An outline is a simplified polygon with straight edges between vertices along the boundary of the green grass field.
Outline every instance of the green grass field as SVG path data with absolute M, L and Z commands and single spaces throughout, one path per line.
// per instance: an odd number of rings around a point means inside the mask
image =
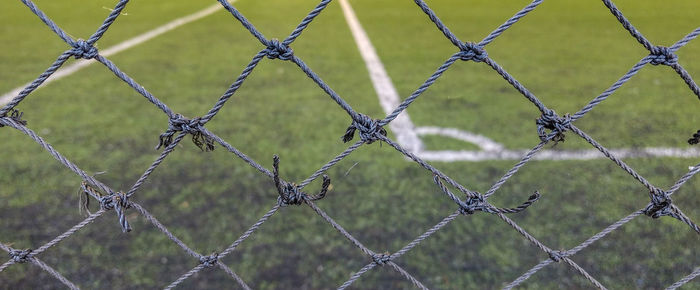
M 547 1 L 486 47 L 489 55 L 547 105 L 561 114 L 574 113 L 612 84 L 648 52 L 629 35 L 600 1 Z M 168 124 L 168 117 L 100 64 L 94 65 L 35 91 L 18 106 L 30 128 L 88 173 L 106 172 L 96 178 L 117 190 L 127 190 L 161 152 L 153 149 Z M 207 128 L 270 170 L 274 153 L 280 155 L 282 178 L 299 182 L 348 147 L 340 139 L 351 120 L 347 114 L 293 64 L 265 58 Z M 200 253 L 220 252 L 276 204 L 277 193 L 272 181 L 220 146 L 214 152 L 202 152 L 186 138 L 133 197 L 184 242 Z M 377 142 L 360 148 L 328 171 L 334 189 L 316 204 L 373 251 L 395 252 L 458 208 L 434 185 L 432 174 L 387 145 Z M 544 197 L 524 212 L 510 217 L 527 231 L 552 249 L 569 249 L 649 202 L 647 189 L 608 159 L 581 161 L 531 161 L 488 200 L 498 207 L 515 207 L 537 189 Z M 223 10 L 108 58 L 176 112 L 191 117 L 204 115 L 263 46 Z M 283 208 L 223 261 L 254 289 L 324 289 L 337 287 L 371 260 L 306 206 Z M 126 211 L 134 231 L 124 235 L 112 211 L 38 257 L 69 279 L 85 289 L 148 289 L 162 288 L 199 264 L 136 212 Z M 62 165 L 27 136 L 11 128 L 0 128 L 0 241 L 16 248 L 37 248 L 85 218 L 78 210 L 80 178 Z M 548 256 L 498 218 L 482 212 L 459 218 L 395 261 L 428 287 L 439 289 L 501 288 Z M 529 149 L 539 143 L 534 120 L 541 113 L 494 71 L 482 63 L 458 62 L 407 110 L 416 125 L 452 127 L 485 135 L 512 149 Z M 649 65 L 576 125 L 608 148 L 657 146 L 688 148 L 686 141 L 700 126 L 700 101 L 670 67 Z M 610 289 L 667 287 L 700 266 L 699 236 L 679 220 L 641 216 L 571 258 Z M 456 50 L 412 1 L 350 0 L 402 98 L 408 96 Z M 357 111 L 378 118 L 385 116 L 339 5 L 332 2 L 292 45 L 293 51 Z M 0 94 L 36 78 L 67 46 L 19 1 L 7 1 L 0 10 Z M 617 5 L 640 31 L 656 45 L 670 45 L 699 26 L 700 4 L 693 1 L 617 1 Z M 465 41 L 479 41 L 529 2 L 436 0 L 427 2 L 450 29 Z M 97 45 L 101 50 L 175 19 L 212 5 L 215 1 L 133 1 Z M 318 1 L 240 0 L 234 4 L 266 37 L 284 39 Z M 87 38 L 100 24 L 116 1 L 36 0 L 35 4 L 74 38 Z M 471 190 L 484 192 L 517 162 L 509 161 L 430 163 Z M 697 163 L 697 158 L 632 158 L 624 160 L 651 182 L 665 190 Z M 545 267 L 519 287 L 528 289 L 589 288 L 593 285 L 564 262 Z M 0 274 L 0 288 L 53 289 L 63 285 L 41 269 L 29 263 L 13 265 Z M 367 289 L 412 288 L 412 284 L 386 265 L 366 273 L 352 287 Z M 672 196 L 674 201 L 693 221 L 700 221 L 700 181 L 695 177 Z M 237 288 L 237 283 L 216 267 L 188 279 L 180 288 Z M 696 78 L 700 75 L 700 41 L 696 40 L 678 50 L 679 62 Z M 424 140 L 430 150 L 473 148 L 456 141 L 433 137 Z M 591 145 L 571 133 L 555 149 L 591 149 Z M 317 180 L 305 189 L 315 192 L 321 185 Z M 687 290 L 700 287 L 698 279 L 686 285 Z

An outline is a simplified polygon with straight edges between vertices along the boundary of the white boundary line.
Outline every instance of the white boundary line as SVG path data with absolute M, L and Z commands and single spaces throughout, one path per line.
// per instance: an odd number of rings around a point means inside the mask
M 502 145 L 484 136 L 453 128 L 429 127 L 415 127 L 405 110 L 396 119 L 389 123 L 389 127 L 397 137 L 397 142 L 407 150 L 426 160 L 450 162 L 459 161 L 512 160 L 520 160 L 529 150 L 508 150 Z M 400 103 L 400 98 L 374 48 L 347 0 L 338 0 L 361 55 L 368 69 L 370 78 L 377 93 L 381 107 L 386 114 L 390 114 Z M 617 149 L 609 150 L 619 158 L 658 157 L 681 157 L 685 158 L 700 157 L 700 149 L 693 148 L 683 149 L 677 148 L 657 147 L 659 148 Z M 472 143 L 480 147 L 481 151 L 467 150 L 454 151 L 450 150 L 433 151 L 424 150 L 424 146 L 419 137 L 424 135 L 438 135 Z M 544 160 L 585 160 L 601 158 L 606 158 L 601 152 L 595 149 L 587 150 L 543 150 L 533 157 L 533 159 Z
M 401 103 L 398 93 L 393 84 L 366 33 L 362 28 L 351 7 L 345 0 L 339 2 L 359 50 L 369 72 L 374 88 L 378 95 L 381 107 L 388 114 Z M 397 140 L 403 147 L 412 152 L 422 151 L 424 148 L 422 141 L 418 138 L 417 134 L 414 130 L 414 126 L 405 110 L 396 117 L 393 121 L 389 123 L 389 128 L 395 133 Z
M 195 13 L 176 19 L 156 28 L 141 34 L 110 47 L 99 51 L 101 56 L 108 57 L 150 40 L 158 36 L 181 26 L 203 18 L 212 14 L 223 8 L 223 5 L 217 3 Z M 41 88 L 47 84 L 72 74 L 84 68 L 93 63 L 91 60 L 80 60 L 59 69 L 41 84 Z M 26 84 L 0 96 L 0 106 L 8 103 L 31 83 Z M 229 0 L 230 3 L 236 2 L 236 0 Z

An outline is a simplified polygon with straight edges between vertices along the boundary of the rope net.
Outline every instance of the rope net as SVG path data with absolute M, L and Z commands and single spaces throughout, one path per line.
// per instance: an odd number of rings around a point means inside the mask
M 666 189 L 654 185 L 574 124 L 607 98 L 648 64 L 669 66 L 679 75 L 696 96 L 700 97 L 700 88 L 680 63 L 675 52 L 700 34 L 700 26 L 669 47 L 654 45 L 637 30 L 610 0 L 603 0 L 604 4 L 623 26 L 649 53 L 607 89 L 574 114 L 560 115 L 548 107 L 488 55 L 486 48 L 492 41 L 540 5 L 544 0 L 535 0 L 514 15 L 479 42 L 464 42 L 455 35 L 423 0 L 413 0 L 417 6 L 456 49 L 438 69 L 391 113 L 379 120 L 356 111 L 295 54 L 290 46 L 316 17 L 327 7 L 331 0 L 320 1 L 284 40 L 268 39 L 227 0 L 219 0 L 221 5 L 260 42 L 261 47 L 236 79 L 206 114 L 195 118 L 188 118 L 172 110 L 98 51 L 95 45 L 121 14 L 129 0 L 120 0 L 95 32 L 87 40 L 71 38 L 30 0 L 21 0 L 32 12 L 69 46 L 43 73 L 0 109 L 0 126 L 16 129 L 30 137 L 62 164 L 81 178 L 80 191 L 100 203 L 100 209 L 57 237 L 35 249 L 20 249 L 0 243 L 0 248 L 8 253 L 9 259 L 0 266 L 0 272 L 17 263 L 32 263 L 47 272 L 69 288 L 78 289 L 76 285 L 41 259 L 41 254 L 92 223 L 96 219 L 110 211 L 115 212 L 121 231 L 132 231 L 126 213 L 135 210 L 196 261 L 198 265 L 167 284 L 166 289 L 171 289 L 206 268 L 219 268 L 245 289 L 250 289 L 246 282 L 221 260 L 232 252 L 284 206 L 306 206 L 321 217 L 351 244 L 367 256 L 367 264 L 352 274 L 338 289 L 345 289 L 377 266 L 386 266 L 394 270 L 418 288 L 428 289 L 422 282 L 395 261 L 458 217 L 479 214 L 494 214 L 549 257 L 510 282 L 505 288 L 513 288 L 552 263 L 564 262 L 599 289 L 606 287 L 570 258 L 574 255 L 637 217 L 644 215 L 652 218 L 671 217 L 687 225 L 689 229 L 700 234 L 700 228 L 672 201 L 671 196 L 700 171 L 700 163 Z M 509 170 L 483 194 L 469 189 L 389 138 L 384 127 L 405 110 L 453 64 L 461 60 L 490 66 L 542 113 L 535 123 L 540 142 L 531 149 Z M 89 59 L 100 63 L 167 115 L 169 122 L 155 149 L 163 151 L 127 191 L 117 191 L 85 172 L 46 142 L 32 130 L 17 106 L 71 57 Z M 287 181 L 279 174 L 280 158 L 274 155 L 271 171 L 206 128 L 206 124 L 214 118 L 264 58 L 292 62 L 349 115 L 351 120 L 346 132 L 337 134 L 349 147 L 299 183 Z M 635 211 L 569 250 L 555 250 L 542 243 L 506 215 L 527 211 L 541 196 L 537 191 L 520 205 L 510 208 L 498 208 L 487 200 L 509 179 L 550 142 L 563 142 L 565 135 L 581 137 L 649 190 L 648 205 Z M 271 209 L 234 241 L 218 253 L 201 253 L 186 244 L 135 200 L 141 186 L 183 139 L 189 136 L 194 144 L 205 152 L 219 146 L 232 153 L 264 175 L 270 178 L 278 192 L 278 197 Z M 456 210 L 402 248 L 392 253 L 375 251 L 367 247 L 315 203 L 326 197 L 331 181 L 324 173 L 360 147 L 378 141 L 386 144 L 418 164 L 432 175 L 437 188 L 456 204 Z M 668 287 L 674 290 L 700 275 L 700 267 Z M 317 193 L 305 188 L 320 176 L 323 181 Z M 687 142 L 698 143 L 698 133 Z

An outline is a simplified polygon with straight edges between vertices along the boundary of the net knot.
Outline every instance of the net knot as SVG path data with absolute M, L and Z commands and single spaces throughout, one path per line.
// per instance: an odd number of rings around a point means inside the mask
M 690 226 L 695 231 L 700 234 L 700 227 L 696 224 L 674 205 L 670 195 L 666 192 L 657 188 L 654 188 L 651 193 L 651 202 L 643 211 L 644 214 L 655 219 L 659 218 L 663 216 L 668 216 L 674 218 L 683 222 Z
M 551 132 L 556 133 L 553 139 L 555 142 L 564 141 L 564 132 L 570 129 L 571 123 L 571 118 L 569 114 L 568 114 L 563 117 L 559 117 L 553 110 L 547 109 L 536 121 L 538 135 L 541 141 L 545 141 L 548 134 L 546 130 L 551 130 Z
M 662 216 L 669 216 L 676 217 L 672 207 L 672 200 L 668 194 L 662 190 L 655 188 L 651 195 L 651 203 L 643 210 L 645 215 L 649 216 L 653 218 L 658 218 Z
M 302 191 L 300 186 L 292 182 L 288 182 L 279 178 L 279 157 L 275 154 L 273 157 L 273 180 L 278 191 L 279 196 L 278 199 L 278 204 L 281 206 L 296 205 L 300 205 L 306 201 L 316 201 L 324 198 L 330 186 L 331 180 L 327 175 L 323 175 L 323 182 L 319 194 L 315 195 L 309 195 Z
M 471 60 L 477 62 L 481 62 L 485 60 L 488 56 L 488 54 L 482 47 L 477 44 L 471 42 L 466 42 L 460 49 L 462 50 L 458 54 L 461 60 L 466 61 Z
M 478 211 L 492 212 L 490 207 L 487 203 L 483 195 L 476 193 L 476 195 L 468 197 L 466 199 L 460 206 L 459 210 L 461 214 L 468 215 L 474 214 L 477 210 Z
M 169 130 L 180 131 L 192 134 L 196 133 L 201 125 L 199 122 L 201 118 L 188 119 L 180 114 L 175 114 L 175 117 L 169 120 Z
M 95 58 L 98 54 L 98 49 L 86 41 L 79 38 L 74 44 L 71 50 L 71 55 L 72 53 L 77 60 L 81 58 L 86 59 L 90 59 Z
M 12 249 L 8 254 L 11 259 L 16 263 L 24 263 L 28 262 L 31 257 L 32 250 L 31 249 L 27 249 L 21 250 Z
M 697 131 L 697 132 L 693 134 L 692 138 L 688 139 L 688 141 L 687 141 L 690 145 L 694 145 L 700 143 L 700 130 Z
M 369 116 L 362 114 L 358 114 L 358 120 L 353 119 L 352 123 L 347 129 L 345 133 L 342 138 L 343 142 L 348 142 L 354 138 L 354 134 L 356 130 L 359 130 L 360 139 L 368 144 L 370 144 L 379 139 L 379 135 L 386 136 L 387 134 L 386 130 L 378 124 L 380 120 L 372 120 Z
M 550 258 L 551 259 L 555 262 L 560 262 L 564 257 L 562 252 L 560 251 L 550 251 L 548 254 Z
M 377 254 L 371 255 L 374 262 L 378 265 L 383 265 L 391 261 L 391 255 L 388 253 L 381 253 Z
M 119 219 L 119 222 L 122 227 L 122 232 L 130 232 L 131 228 L 126 218 L 125 211 L 130 207 L 130 203 L 126 194 L 122 192 L 118 192 L 112 194 L 103 196 L 100 198 L 100 202 L 101 208 L 105 210 L 109 210 L 114 209 L 116 212 Z
M 655 46 L 651 51 L 651 56 L 653 57 L 650 62 L 653 65 L 657 65 L 662 64 L 670 66 L 678 62 L 678 57 L 669 47 L 659 46 Z
M 293 205 L 301 205 L 304 201 L 305 197 L 305 193 L 299 189 L 299 188 L 296 184 L 292 182 L 281 181 L 276 185 L 279 191 L 278 204 L 282 206 Z
M 280 42 L 276 39 L 270 39 L 267 45 L 267 58 L 272 59 L 278 58 L 281 60 L 290 60 L 293 56 L 293 50 L 288 46 Z
M 159 143 L 156 147 L 156 150 L 161 148 L 169 146 L 172 142 L 173 137 L 176 132 L 184 132 L 192 135 L 192 142 L 203 151 L 210 151 L 214 150 L 214 140 L 202 133 L 202 125 L 201 118 L 188 119 L 180 114 L 175 114 L 174 117 L 169 119 L 169 126 L 167 130 L 161 134 Z
M 523 211 L 536 202 L 541 196 L 539 192 L 535 191 L 525 202 L 518 206 L 513 208 L 498 208 L 491 205 L 486 201 L 487 197 L 477 192 L 468 192 L 466 200 L 462 201 L 451 192 L 440 180 L 440 176 L 436 175 L 434 177 L 434 181 L 443 192 L 459 205 L 459 210 L 461 214 L 470 215 L 477 211 L 481 211 L 494 214 L 514 213 L 518 213 Z
M 22 125 L 26 125 L 27 123 L 27 121 L 26 120 L 22 120 L 23 114 L 24 113 L 14 109 L 11 109 L 9 112 L 2 116 L 0 116 L 1 117 L 6 117 L 13 120 L 14 122 Z M 0 124 L 0 127 L 4 127 L 4 125 Z
M 206 256 L 201 256 L 199 259 L 200 263 L 205 267 L 213 267 L 218 261 L 218 253 L 215 252 L 210 255 Z

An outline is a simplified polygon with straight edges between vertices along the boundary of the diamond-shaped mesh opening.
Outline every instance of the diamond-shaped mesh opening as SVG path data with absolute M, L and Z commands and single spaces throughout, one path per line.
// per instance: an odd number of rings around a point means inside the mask
M 153 149 L 158 143 L 157 135 L 167 128 L 167 118 L 162 118 L 162 123 L 155 121 L 153 114 L 157 114 L 157 108 L 147 105 L 143 97 L 124 84 L 114 81 L 114 75 L 100 65 L 94 65 L 31 93 L 17 108 L 26 115 L 29 127 L 72 161 L 80 165 L 91 174 L 102 172 L 108 173 L 102 177 L 115 178 L 122 178 L 126 169 L 137 167 L 146 168 L 158 154 Z M 120 182 L 133 182 L 133 176 L 127 176 L 131 179 L 119 179 Z M 115 114 L 114 108 L 121 108 L 125 110 Z M 73 107 L 73 102 L 81 104 Z M 129 151 L 120 150 L 129 147 Z M 147 133 L 151 137 L 144 137 Z
M 453 128 L 486 137 L 502 145 L 506 148 L 525 148 L 532 147 L 538 140 L 534 119 L 539 116 L 538 109 L 508 83 L 504 82 L 502 77 L 491 68 L 481 63 L 465 62 L 458 60 L 443 75 L 406 110 L 414 124 L 418 127 L 430 127 Z M 444 137 L 446 143 L 450 138 Z
M 583 268 L 590 269 L 589 273 L 600 279 L 601 282 L 612 287 L 626 287 L 626 285 L 633 285 L 637 288 L 662 288 L 672 284 L 694 270 L 700 262 L 697 250 L 697 238 L 683 223 L 676 223 L 671 220 L 655 220 L 648 218 L 639 218 L 634 220 L 577 254 L 574 258 Z M 633 244 L 622 242 L 629 235 L 635 235 Z M 659 227 L 656 223 L 661 223 L 661 227 Z M 685 209 L 689 206 L 680 206 Z M 619 274 L 610 275 L 615 272 Z
M 380 145 L 373 143 L 357 150 L 329 171 L 334 189 L 330 194 L 333 198 L 319 202 L 319 206 L 331 214 L 333 218 L 366 246 L 376 252 L 397 251 L 443 218 L 445 213 L 456 210 L 456 205 L 436 187 L 431 175 L 426 173 L 418 164 L 406 162 L 403 156 L 385 144 Z M 385 164 L 394 164 L 390 170 L 386 168 Z M 408 195 L 407 191 L 415 194 Z M 364 218 L 358 220 L 359 215 Z
M 44 13 L 68 34 L 76 38 L 81 38 L 85 39 L 93 33 L 105 19 L 119 1 L 95 1 L 79 5 L 72 5 L 68 8 L 65 3 L 61 3 L 49 1 L 37 1 L 36 6 L 40 8 Z M 25 9 L 22 13 L 28 13 L 27 7 L 20 2 L 19 4 Z M 41 23 L 41 20 L 35 17 L 35 21 Z M 67 45 L 65 48 L 68 49 Z
M 186 139 L 181 146 L 158 167 L 142 187 L 133 195 L 133 200 L 143 205 L 180 239 L 199 253 L 208 255 L 215 251 L 220 251 L 236 239 L 276 203 L 277 196 L 275 187 L 271 179 L 261 174 L 240 160 L 232 157 L 230 153 L 220 148 L 204 154 Z M 226 222 L 210 224 L 210 220 L 226 220 Z
M 406 270 L 419 276 L 428 287 L 441 289 L 466 287 L 470 289 L 479 288 L 500 288 L 502 282 L 513 278 L 527 270 L 530 265 L 539 262 L 538 258 L 543 256 L 539 250 L 495 216 L 476 213 L 472 215 L 460 215 L 439 231 L 396 261 L 400 265 L 405 266 Z M 488 231 L 492 238 L 483 239 L 479 233 Z M 444 210 L 445 216 L 455 211 Z M 433 221 L 435 225 L 439 221 Z
M 357 111 L 378 118 L 384 117 L 385 114 L 381 111 L 374 89 L 367 74 L 367 69 L 358 51 L 339 5 L 334 0 L 325 11 L 314 19 L 313 24 L 304 31 L 302 36 L 293 43 L 294 52 L 337 93 Z M 281 65 L 275 62 L 275 69 L 284 68 L 284 73 L 292 73 L 296 82 L 296 75 L 304 76 L 295 65 Z M 316 104 L 326 106 L 326 103 L 337 106 L 329 97 L 325 95 L 326 100 L 320 101 Z M 323 92 L 314 84 L 313 93 L 315 94 Z M 287 83 L 282 87 L 288 87 L 293 83 Z M 350 74 L 354 78 L 347 78 Z M 309 82 L 308 78 L 302 82 Z M 267 78 L 268 81 L 276 78 Z M 320 38 L 324 41 L 316 41 Z
M 649 52 L 637 44 L 626 31 L 619 29 L 619 25 L 601 3 L 593 1 L 579 1 L 574 3 L 556 2 L 545 2 L 487 47 L 490 56 L 507 70 L 551 108 L 561 114 L 574 113 L 609 86 Z M 462 25 L 468 25 L 470 19 L 464 19 Z M 556 83 L 565 85 L 551 85 Z
M 631 221 L 588 247 L 575 256 L 584 268 L 591 269 L 591 275 L 598 277 L 607 285 L 634 285 L 640 288 L 658 288 L 671 284 L 694 270 L 698 262 L 695 246 L 698 239 L 693 232 L 689 232 L 684 224 L 662 219 L 656 220 L 643 216 Z M 651 176 L 655 173 L 650 180 L 661 185 L 673 183 L 680 176 L 684 174 L 683 165 L 688 163 L 681 160 L 665 160 L 667 164 L 654 166 L 639 166 L 637 161 L 632 163 L 635 167 L 642 168 L 639 173 Z M 689 190 L 697 186 L 697 181 L 692 181 L 673 195 L 674 203 L 687 215 L 691 218 L 697 218 L 697 200 L 688 195 Z M 616 211 L 621 214 L 617 219 L 642 207 L 637 208 L 628 208 L 623 211 Z M 625 242 L 624 238 L 634 235 L 634 243 Z M 624 269 L 615 275 L 610 275 L 617 269 Z M 633 193 L 644 195 L 644 191 Z
M 648 190 L 609 160 L 597 159 L 598 160 L 545 162 L 536 160 L 525 166 L 502 186 L 489 200 L 493 204 L 500 207 L 511 207 L 520 203 L 536 191 L 542 195 L 541 200 L 534 204 L 532 210 L 539 208 L 557 208 L 557 210 L 536 213 L 530 212 L 512 216 L 512 219 L 525 228 L 543 243 L 551 247 L 571 249 L 585 240 L 626 215 L 643 207 L 648 203 Z M 566 171 L 552 170 L 566 166 Z M 601 174 L 605 177 L 596 178 L 594 174 Z M 590 183 L 593 178 L 596 183 Z
M 231 16 L 222 11 L 218 11 L 211 15 L 184 25 L 128 50 L 129 53 L 118 54 L 111 58 L 119 67 L 171 108 L 187 117 L 192 118 L 206 113 L 216 101 L 232 84 L 252 57 L 264 47 L 258 42 L 250 37 L 248 32 L 237 26 L 231 24 Z M 161 126 L 167 129 L 167 117 L 161 119 Z M 125 84 L 113 81 L 113 76 L 111 84 L 124 86 Z M 260 73 L 254 69 L 253 75 Z M 221 37 L 210 37 L 217 34 Z
M 84 288 L 102 288 L 127 289 L 132 287 L 144 289 L 154 285 L 162 287 L 170 279 L 174 280 L 178 276 L 198 264 L 197 259 L 188 255 L 153 226 L 132 210 L 128 210 L 127 214 L 134 231 L 138 231 L 139 235 L 122 234 L 118 226 L 117 218 L 113 212 L 107 212 L 87 226 L 39 256 L 44 261 L 79 287 Z
M 613 95 L 598 106 L 585 117 L 581 119 L 578 126 L 607 147 L 673 147 L 688 148 L 687 139 L 698 129 L 697 125 L 700 119 L 695 113 L 700 107 L 697 97 L 670 67 L 656 67 L 648 65 L 622 87 Z M 671 120 L 666 116 L 679 116 Z M 620 114 L 624 110 L 624 115 Z
M 39 246 L 55 237 L 83 219 L 80 214 L 77 189 L 81 179 L 59 163 L 27 136 L 17 131 L 5 131 L 0 133 L 1 138 L 8 141 L 3 143 L 4 150 L 0 153 L 3 174 L 0 174 L 0 219 L 3 225 L 0 234 L 3 238 L 1 242 L 21 249 Z M 5 263 L 7 257 L 4 253 L 1 260 Z
M 347 279 L 352 271 L 356 271 L 372 260 L 349 243 L 347 239 L 331 227 L 320 217 L 306 207 L 288 207 L 281 209 L 257 231 L 242 243 L 223 261 L 239 274 L 244 279 L 250 282 L 249 286 L 258 289 L 275 288 L 280 285 L 297 289 L 313 289 L 326 288 L 332 285 L 340 285 Z M 326 201 L 320 201 L 318 206 L 325 210 Z M 242 230 L 235 233 L 241 234 Z M 332 218 L 336 218 L 334 212 Z
M 673 43 L 690 31 L 698 27 L 695 22 L 697 15 L 691 7 L 693 3 L 685 2 L 674 3 L 672 6 L 657 2 L 651 2 L 639 3 L 635 1 L 625 0 L 620 1 L 616 1 L 615 5 L 623 12 L 625 17 L 640 31 L 650 40 L 655 43 L 666 45 Z M 600 3 L 596 3 L 601 7 Z M 623 28 L 618 26 L 620 30 Z
M 282 168 L 301 165 L 306 168 L 298 178 L 305 178 L 333 155 L 341 152 L 348 146 L 341 141 L 341 137 L 351 120 L 347 113 L 342 109 L 295 65 L 290 63 L 264 58 L 252 74 L 211 123 L 211 130 L 265 166 L 271 169 L 272 155 L 277 154 L 282 158 Z M 309 140 L 322 140 L 333 147 L 323 146 Z

